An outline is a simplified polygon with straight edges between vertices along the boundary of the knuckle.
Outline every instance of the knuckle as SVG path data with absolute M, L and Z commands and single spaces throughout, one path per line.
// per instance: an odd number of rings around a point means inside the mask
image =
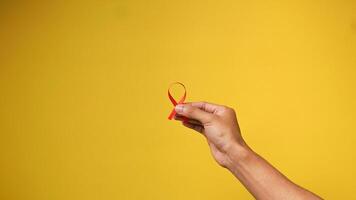
M 224 110 L 226 113 L 231 114 L 235 114 L 235 110 L 232 108 L 227 106 L 223 106 L 225 107 Z
M 229 112 L 230 108 L 227 106 L 222 106 L 222 110 L 225 112 Z
M 206 108 L 207 103 L 208 102 L 204 101 L 199 102 L 201 103 L 201 106 L 204 111 Z

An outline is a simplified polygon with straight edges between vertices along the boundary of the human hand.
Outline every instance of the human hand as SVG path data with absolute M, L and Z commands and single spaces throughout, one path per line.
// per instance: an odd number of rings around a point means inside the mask
M 295 184 L 259 155 L 251 150 L 244 141 L 241 135 L 235 111 L 231 108 L 225 106 L 202 102 L 194 102 L 192 103 L 180 104 L 175 107 L 177 114 L 175 118 L 177 120 L 183 121 L 183 125 L 187 127 L 202 133 L 206 138 L 210 147 L 212 155 L 220 165 L 230 170 L 256 199 L 264 200 L 275 199 L 301 199 L 320 200 L 320 197 L 304 188 Z
M 174 119 L 181 121 L 183 125 L 196 131 L 203 134 L 206 138 L 214 158 L 222 166 L 228 168 L 232 165 L 232 160 L 243 156 L 248 148 L 241 135 L 235 111 L 231 108 L 225 106 L 204 102 L 192 102 L 190 103 L 180 104 L 175 107 L 177 114 Z

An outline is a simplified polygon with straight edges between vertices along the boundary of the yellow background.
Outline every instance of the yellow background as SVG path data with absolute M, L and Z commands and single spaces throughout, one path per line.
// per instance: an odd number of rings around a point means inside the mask
M 250 195 L 229 172 L 219 167 L 211 157 L 205 141 L 201 136 L 173 121 L 166 120 L 172 107 L 166 95 L 168 84 L 178 80 L 186 84 L 189 101 L 205 100 L 236 107 L 244 137 L 253 148 L 293 180 L 328 199 L 355 199 L 356 157 L 356 1 L 351 1 L 224 1 L 158 1 L 140 0 L 124 1 L 100 0 L 94 1 L 1 1 L 0 6 L 0 199 L 54 200 L 129 199 L 253 199 Z

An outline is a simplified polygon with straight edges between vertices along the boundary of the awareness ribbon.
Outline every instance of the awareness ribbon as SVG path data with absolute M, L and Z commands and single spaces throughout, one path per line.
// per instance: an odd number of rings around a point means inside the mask
M 178 104 L 180 104 L 184 103 L 186 96 L 186 89 L 184 85 L 185 84 L 183 84 L 179 82 L 173 82 L 175 83 L 171 83 L 168 89 L 168 96 L 170 100 L 174 106 L 174 107 Z M 184 89 L 184 93 L 182 97 L 180 98 L 178 102 L 173 98 L 170 92 L 171 87 L 176 84 L 177 84 L 181 85 Z M 173 120 L 172 119 L 176 114 L 175 108 L 173 108 L 173 109 L 169 115 L 168 118 L 169 120 Z

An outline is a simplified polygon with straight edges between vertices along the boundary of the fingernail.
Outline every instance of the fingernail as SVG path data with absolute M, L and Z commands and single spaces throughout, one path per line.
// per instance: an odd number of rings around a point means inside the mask
M 183 111 L 184 106 L 181 104 L 180 104 L 176 106 L 175 109 L 177 113 L 182 113 Z

